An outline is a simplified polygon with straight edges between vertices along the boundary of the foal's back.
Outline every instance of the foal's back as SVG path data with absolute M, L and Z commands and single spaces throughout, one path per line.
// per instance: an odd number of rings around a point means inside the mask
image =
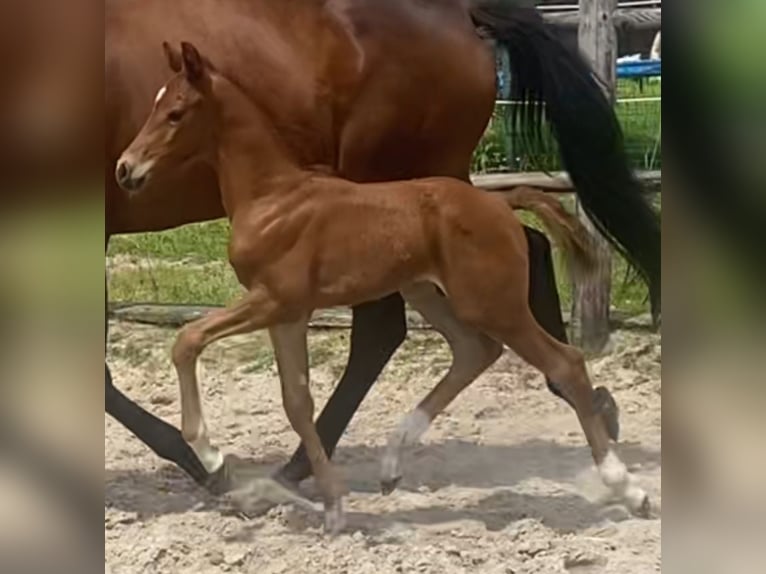
M 304 174 L 297 179 L 285 178 L 279 186 L 233 217 L 230 259 L 246 288 L 255 283 L 267 284 L 288 299 L 303 300 L 311 308 L 356 304 L 398 291 L 403 285 L 424 279 L 440 284 L 454 258 L 492 257 L 493 252 L 507 261 L 516 254 L 525 258 L 526 246 L 521 225 L 504 200 L 457 179 L 440 177 L 361 185 L 341 178 L 317 174 Z
M 318 271 L 316 280 L 319 285 L 333 285 L 328 289 L 319 288 L 332 299 L 317 301 L 317 306 L 348 304 L 348 300 L 341 300 L 341 290 L 345 298 L 354 291 L 353 303 L 397 291 L 403 284 L 420 280 L 430 280 L 440 284 L 448 265 L 459 251 L 462 257 L 487 256 L 494 252 L 508 258 L 517 253 L 524 258 L 527 251 L 521 224 L 503 199 L 485 192 L 457 179 L 440 177 L 371 184 L 359 184 L 339 178 L 320 176 L 309 179 L 301 190 L 294 191 L 301 199 L 300 203 L 286 199 L 286 207 L 290 206 L 289 221 L 302 235 L 302 245 L 295 248 L 312 254 L 312 261 L 307 266 Z M 340 288 L 337 277 L 346 277 Z

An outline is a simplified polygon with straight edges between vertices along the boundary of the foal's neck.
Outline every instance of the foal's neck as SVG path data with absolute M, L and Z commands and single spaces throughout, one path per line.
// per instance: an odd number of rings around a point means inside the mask
M 279 192 L 293 181 L 305 177 L 305 173 L 292 158 L 288 148 L 281 139 L 269 118 L 255 103 L 234 84 L 219 76 L 215 81 L 214 90 L 219 103 L 216 164 L 223 201 L 230 218 L 239 205 Z

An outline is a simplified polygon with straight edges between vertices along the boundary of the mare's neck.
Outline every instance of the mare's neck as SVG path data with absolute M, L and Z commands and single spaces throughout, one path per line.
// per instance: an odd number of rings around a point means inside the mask
M 274 126 L 265 113 L 236 86 L 224 78 L 218 76 L 214 81 L 214 91 L 219 103 L 218 115 L 217 152 L 214 160 L 219 179 L 223 201 L 231 217 L 237 206 L 271 194 L 305 175 L 292 158 L 288 148 L 279 136 Z

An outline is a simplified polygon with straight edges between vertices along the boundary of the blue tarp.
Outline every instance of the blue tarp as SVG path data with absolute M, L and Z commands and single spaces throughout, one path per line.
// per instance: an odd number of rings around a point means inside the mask
M 617 64 L 617 78 L 633 78 L 656 77 L 661 76 L 661 60 L 652 60 L 649 59 L 645 60 L 625 61 Z

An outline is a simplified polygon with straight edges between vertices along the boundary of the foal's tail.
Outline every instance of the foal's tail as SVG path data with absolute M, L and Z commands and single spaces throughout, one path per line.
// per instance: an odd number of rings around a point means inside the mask
M 575 278 L 581 278 L 593 272 L 596 267 L 596 255 L 594 238 L 578 218 L 566 210 L 559 200 L 538 189 L 524 186 L 520 186 L 502 193 L 511 208 L 530 211 L 538 217 L 564 253 L 569 263 L 570 271 Z

